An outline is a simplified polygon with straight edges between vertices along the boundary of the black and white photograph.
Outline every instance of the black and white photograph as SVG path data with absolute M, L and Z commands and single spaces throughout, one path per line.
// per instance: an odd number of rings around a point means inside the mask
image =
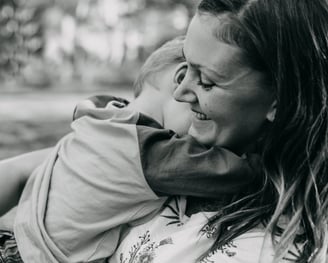
M 328 0 L 0 0 L 0 263 L 297 263 L 328 263 Z

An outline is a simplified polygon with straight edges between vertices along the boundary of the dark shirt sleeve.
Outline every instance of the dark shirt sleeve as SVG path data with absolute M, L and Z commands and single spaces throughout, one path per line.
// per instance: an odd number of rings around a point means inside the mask
M 258 177 L 260 173 L 259 159 L 256 155 L 243 158 L 226 149 L 219 147 L 215 147 L 207 148 L 203 145 L 197 142 L 193 137 L 188 135 L 180 137 L 172 131 L 163 129 L 158 129 L 155 125 L 151 125 L 148 118 L 141 114 L 137 128 L 141 161 L 145 177 L 148 183 L 155 193 L 159 195 L 181 195 L 219 199 L 222 194 L 234 194 L 245 190 L 245 187 L 250 187 Z

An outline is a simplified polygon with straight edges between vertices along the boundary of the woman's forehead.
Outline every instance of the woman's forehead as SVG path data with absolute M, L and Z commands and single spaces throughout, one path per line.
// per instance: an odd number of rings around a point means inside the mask
M 225 43 L 216 38 L 214 31 L 218 29 L 220 26 L 221 21 L 213 16 L 196 14 L 191 22 L 187 32 L 184 48 L 184 54 L 186 59 L 189 64 L 206 70 L 215 72 L 219 75 L 228 76 L 237 71 L 245 67 L 245 63 L 243 63 L 243 51 L 237 46 Z

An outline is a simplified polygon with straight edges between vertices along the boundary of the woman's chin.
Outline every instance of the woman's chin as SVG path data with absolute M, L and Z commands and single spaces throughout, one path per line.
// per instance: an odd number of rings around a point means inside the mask
M 209 147 L 213 146 L 217 144 L 216 141 L 217 137 L 215 136 L 215 132 L 209 127 L 196 127 L 192 124 L 189 129 L 188 134 L 195 138 L 198 142 L 204 145 Z

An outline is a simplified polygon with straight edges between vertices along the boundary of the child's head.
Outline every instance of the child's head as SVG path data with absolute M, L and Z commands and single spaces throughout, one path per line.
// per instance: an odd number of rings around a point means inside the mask
M 183 56 L 183 51 L 182 51 L 185 36 L 181 36 L 167 42 L 160 47 L 156 50 L 148 57 L 143 65 L 140 70 L 136 80 L 134 84 L 134 91 L 135 97 L 138 97 L 144 88 L 146 82 L 155 88 L 159 89 L 158 85 L 162 80 L 161 78 L 164 71 L 165 71 L 169 68 L 176 67 L 181 63 L 186 61 Z M 168 86 L 167 89 L 171 89 Z M 173 80 L 171 86 L 173 85 Z
M 184 37 L 178 37 L 166 43 L 151 54 L 145 62 L 140 71 L 135 83 L 135 97 L 139 98 L 144 96 L 143 100 L 146 99 L 147 103 L 153 103 L 154 110 L 161 111 L 163 124 L 166 129 L 171 129 L 180 134 L 185 134 L 190 126 L 190 109 L 188 105 L 184 103 L 178 102 L 172 96 L 175 89 L 184 78 L 187 67 L 183 54 L 182 48 L 183 50 Z M 162 102 L 162 107 L 159 106 L 158 101 L 159 95 Z M 147 92 L 147 89 L 154 89 L 158 92 Z M 154 94 L 158 94 L 157 103 Z

